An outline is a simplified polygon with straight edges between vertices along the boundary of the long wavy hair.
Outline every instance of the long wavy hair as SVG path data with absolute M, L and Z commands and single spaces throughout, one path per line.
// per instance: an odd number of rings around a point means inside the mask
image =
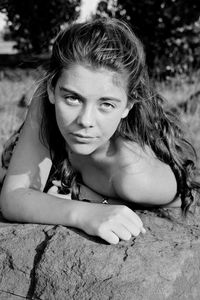
M 97 68 L 101 67 L 124 74 L 128 75 L 128 101 L 134 104 L 127 117 L 121 121 L 115 134 L 137 143 L 143 148 L 147 145 L 153 150 L 159 160 L 169 165 L 174 172 L 177 182 L 177 197 L 181 198 L 182 206 L 182 210 L 185 214 L 194 201 L 194 193 L 199 190 L 200 186 L 195 180 L 196 167 L 195 169 L 196 154 L 194 149 L 190 143 L 184 138 L 184 134 L 176 116 L 169 110 L 164 109 L 164 101 L 160 95 L 150 87 L 144 52 L 142 44 L 126 23 L 115 19 L 100 19 L 96 20 L 73 24 L 60 32 L 55 40 L 50 61 L 45 78 L 41 82 L 36 93 L 42 100 L 42 123 L 40 135 L 43 142 L 49 147 L 53 162 L 53 176 L 57 176 L 61 179 L 62 191 L 64 194 L 72 186 L 73 197 L 78 200 L 79 189 L 78 189 L 81 179 L 80 175 L 74 171 L 69 162 L 67 153 L 65 149 L 65 142 L 58 128 L 56 121 L 54 105 L 49 102 L 47 91 L 47 85 L 50 83 L 54 88 L 63 69 L 68 69 L 72 64 L 76 63 Z

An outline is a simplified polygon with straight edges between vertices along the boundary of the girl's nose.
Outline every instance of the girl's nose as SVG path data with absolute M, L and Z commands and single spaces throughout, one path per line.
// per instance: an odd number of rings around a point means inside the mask
M 77 122 L 80 126 L 85 127 L 92 127 L 94 126 L 95 118 L 95 113 L 93 108 L 91 107 L 83 107 L 83 108 L 80 112 L 77 119 Z

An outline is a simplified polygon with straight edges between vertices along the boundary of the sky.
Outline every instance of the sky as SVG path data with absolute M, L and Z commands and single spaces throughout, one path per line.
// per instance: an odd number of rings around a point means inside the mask
M 82 4 L 81 13 L 79 20 L 83 21 L 89 17 L 91 13 L 95 11 L 96 8 L 98 3 L 101 0 L 82 0 Z M 2 31 L 2 30 L 5 25 L 5 15 L 1 13 L 0 14 L 0 31 Z
M 91 13 L 95 11 L 97 7 L 97 5 L 100 0 L 82 0 L 81 15 L 80 14 L 79 20 L 83 21 L 89 17 L 90 17 Z

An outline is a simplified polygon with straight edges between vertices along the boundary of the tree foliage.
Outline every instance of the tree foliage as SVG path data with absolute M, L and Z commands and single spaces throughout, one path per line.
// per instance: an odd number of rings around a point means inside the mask
M 16 41 L 17 45 L 16 46 L 21 52 L 26 53 L 28 52 L 40 54 L 44 52 L 48 51 L 50 43 L 52 39 L 56 34 L 59 30 L 61 25 L 64 23 L 70 22 L 77 18 L 80 4 L 80 0 L 2 0 L 0 11 L 6 13 L 8 20 L 8 26 L 11 33 L 12 39 Z
M 136 33 L 144 43 L 147 56 L 147 62 L 150 69 L 157 73 L 173 73 L 187 71 L 191 68 L 200 66 L 200 0 L 192 0 L 188 1 L 184 0 L 117 0 L 104 0 L 99 3 L 97 14 L 97 17 L 108 15 L 127 21 L 132 27 Z

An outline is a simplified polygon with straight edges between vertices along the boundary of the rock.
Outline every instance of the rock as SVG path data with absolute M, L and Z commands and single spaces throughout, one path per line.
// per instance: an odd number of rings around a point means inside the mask
M 80 231 L 62 226 L 50 226 L 31 224 L 12 224 L 1 220 L 0 227 L 0 300 L 16 300 L 20 299 L 71 300 L 89 299 L 94 300 L 166 300 L 198 300 L 200 296 L 200 208 L 198 205 L 194 214 L 190 213 L 187 219 L 182 218 L 179 209 L 163 209 L 147 211 L 138 211 L 147 230 L 146 234 L 132 239 L 128 242 L 121 241 L 118 245 L 109 245 L 97 238 L 88 236 Z

